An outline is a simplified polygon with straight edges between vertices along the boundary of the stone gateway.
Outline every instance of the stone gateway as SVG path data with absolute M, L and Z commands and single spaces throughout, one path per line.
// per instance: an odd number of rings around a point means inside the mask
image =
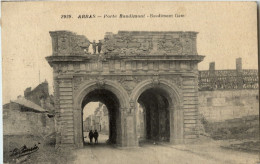
M 198 63 L 202 61 L 204 57 L 197 54 L 196 44 L 197 32 L 171 32 L 125 31 L 119 31 L 118 34 L 107 33 L 102 41 L 102 49 L 100 54 L 91 54 L 88 50 L 90 42 L 85 36 L 80 35 L 67 31 L 55 31 L 50 33 L 52 40 L 52 56 L 45 57 L 53 69 L 55 106 L 56 114 L 56 144 L 60 146 L 73 145 L 79 147 L 83 147 L 83 109 L 86 104 L 93 101 L 99 101 L 106 105 L 109 113 L 109 141 L 123 147 L 134 147 L 139 145 L 136 123 L 138 105 L 142 106 L 144 113 L 144 135 L 146 140 L 161 141 L 177 144 L 188 143 L 195 140 L 199 137 L 198 118 Z

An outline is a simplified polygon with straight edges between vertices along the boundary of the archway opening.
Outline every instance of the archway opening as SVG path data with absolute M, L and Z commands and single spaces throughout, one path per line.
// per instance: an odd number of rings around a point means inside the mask
M 119 101 L 115 94 L 108 90 L 104 89 L 95 89 L 87 94 L 84 98 L 82 102 L 82 112 L 84 108 L 84 107 L 91 102 L 99 102 L 99 106 L 100 104 L 101 108 L 103 103 L 103 107 L 107 109 L 108 115 L 107 113 L 108 118 L 107 122 L 108 130 L 108 139 L 106 143 L 116 144 L 117 142 L 117 138 L 120 131 L 119 126 L 120 125 L 119 108 L 120 106 Z M 83 126 L 82 133 L 83 133 L 82 138 L 84 142 L 84 124 Z M 98 126 L 94 128 L 101 128 L 99 127 Z M 81 116 L 84 117 L 84 114 Z M 84 120 L 84 119 L 85 118 L 81 119 Z M 101 129 L 102 131 L 102 126 Z
M 105 104 L 104 104 L 100 102 L 88 102 L 83 109 L 83 136 L 84 140 L 83 140 L 85 145 L 87 144 L 94 143 L 95 141 L 95 139 L 90 140 L 90 134 L 92 130 L 93 134 L 96 129 L 98 133 L 98 143 L 107 143 L 109 134 L 109 121 L 108 110 Z
M 138 101 L 138 110 L 139 114 L 137 115 L 141 121 L 140 122 L 140 126 L 139 141 L 150 141 L 154 142 L 158 141 L 165 142 L 169 142 L 170 140 L 170 109 L 169 96 L 166 91 L 160 88 L 151 88 L 146 90 L 139 96 Z

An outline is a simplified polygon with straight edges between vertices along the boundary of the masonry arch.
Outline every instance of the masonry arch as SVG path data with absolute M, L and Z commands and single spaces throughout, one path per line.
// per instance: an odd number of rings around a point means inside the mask
M 146 80 L 137 85 L 130 96 L 132 103 L 133 101 L 136 107 L 139 102 L 144 108 L 146 118 L 145 131 L 145 136 L 147 140 L 158 141 L 167 141 L 173 143 L 183 143 L 183 112 L 182 107 L 181 92 L 176 85 L 171 83 L 164 79 L 156 80 L 150 79 L 152 80 Z
M 121 86 L 116 82 L 111 81 L 92 81 L 85 83 L 81 84 L 80 86 L 74 94 L 74 115 L 75 143 L 79 146 L 83 146 L 83 133 L 82 128 L 83 130 L 82 123 L 83 119 L 82 114 L 84 106 L 90 102 L 97 101 L 101 102 L 107 106 L 109 114 L 109 124 L 110 128 L 109 132 L 109 142 L 116 144 L 121 145 L 123 140 L 123 136 L 122 135 L 124 130 L 122 124 L 121 125 L 122 119 L 122 114 L 125 108 L 129 107 L 128 103 L 128 99 L 129 99 L 127 94 Z

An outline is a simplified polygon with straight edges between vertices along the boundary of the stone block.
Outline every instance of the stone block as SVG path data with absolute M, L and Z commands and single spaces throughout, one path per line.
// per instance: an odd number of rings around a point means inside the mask
M 191 93 L 187 92 L 189 93 L 185 92 L 184 91 L 183 96 L 184 98 L 189 97 L 197 97 L 197 94 L 194 92 Z
M 121 71 L 123 71 L 123 73 L 126 69 L 125 61 L 121 61 L 120 66 L 121 67 Z
M 116 60 L 115 63 L 115 70 L 118 70 L 116 71 L 121 70 L 121 65 L 120 61 Z
M 142 62 L 140 61 L 138 61 L 136 65 L 137 69 L 138 70 L 142 70 L 143 69 Z
M 59 115 L 62 117 L 73 117 L 73 112 L 63 112 Z
M 72 109 L 73 106 L 72 103 L 68 103 L 64 104 L 63 103 L 61 104 L 60 105 L 61 110 L 63 108 L 68 108 Z
M 68 116 L 62 116 L 61 119 L 63 121 L 67 121 L 65 122 L 69 121 L 72 121 L 74 119 L 72 118 L 74 117 L 70 116 L 66 115 Z
M 193 120 L 197 119 L 197 116 L 195 115 L 184 115 L 184 120 Z
M 196 119 L 186 120 L 184 117 L 184 124 L 196 124 L 197 123 Z
M 59 83 L 59 88 L 72 88 L 72 84 L 70 83 L 61 83 L 60 85 Z
M 186 117 L 187 116 L 198 116 L 198 113 L 193 111 L 191 112 L 184 112 L 184 116 Z
M 73 102 L 73 100 L 69 99 L 71 100 L 60 100 L 60 104 L 72 104 Z
M 197 109 L 198 107 L 198 105 L 194 104 L 187 104 L 183 105 L 184 110 L 189 109 Z
M 194 86 L 195 85 L 195 81 L 192 79 L 190 80 L 183 80 L 183 86 Z
M 188 101 L 184 100 L 183 103 L 185 105 L 198 105 L 198 101 L 196 100 L 192 100 Z
M 72 92 L 72 87 L 67 87 L 69 88 L 60 88 L 60 90 L 59 88 L 60 92 Z
M 72 96 L 72 88 L 62 88 L 63 91 L 60 90 L 60 96 Z M 66 90 L 68 91 L 64 91 L 64 89 Z
M 189 123 L 191 124 L 184 124 L 184 128 L 194 128 L 194 130 L 197 126 L 197 124 L 193 123 Z
M 72 100 L 72 95 L 61 95 L 60 93 L 60 100 Z
M 62 137 L 61 142 L 61 144 L 74 144 L 74 142 L 73 138 L 71 139 L 63 139 Z
M 185 137 L 183 138 L 188 139 L 194 139 L 198 138 L 197 135 L 192 134 L 194 135 L 189 135 L 187 134 L 183 136 Z

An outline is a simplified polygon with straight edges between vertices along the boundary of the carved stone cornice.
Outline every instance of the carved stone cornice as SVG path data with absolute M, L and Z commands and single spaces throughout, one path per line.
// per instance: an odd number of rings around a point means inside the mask
M 112 54 L 107 55 L 101 54 L 101 58 L 99 57 L 97 61 L 97 55 L 88 55 L 68 56 L 50 56 L 46 57 L 46 59 L 52 67 L 55 64 L 59 64 L 62 62 L 92 62 L 94 61 L 99 62 L 100 60 L 104 61 L 115 60 L 136 61 L 146 60 L 147 61 L 165 61 L 163 60 L 172 61 L 193 61 L 198 63 L 199 62 L 203 60 L 205 56 L 197 55 L 179 55 L 167 54 L 167 56 L 157 55 L 144 55 L 134 56 L 136 55 L 128 56 L 124 56 L 120 55 Z

